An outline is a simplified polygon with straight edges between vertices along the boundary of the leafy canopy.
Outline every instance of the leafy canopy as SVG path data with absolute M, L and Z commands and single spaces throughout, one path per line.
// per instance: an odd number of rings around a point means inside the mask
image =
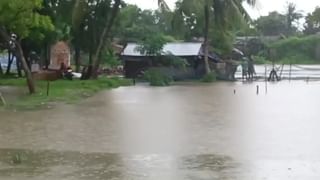
M 308 14 L 306 18 L 305 31 L 306 34 L 314 34 L 318 32 L 320 32 L 320 7 L 316 7 L 316 8 L 313 12 Z
M 0 0 L 0 22 L 1 28 L 7 31 L 16 33 L 20 38 L 24 38 L 28 36 L 33 28 L 42 28 L 50 30 L 55 29 L 51 22 L 51 19 L 47 16 L 40 15 L 38 12 L 42 7 L 42 0 Z

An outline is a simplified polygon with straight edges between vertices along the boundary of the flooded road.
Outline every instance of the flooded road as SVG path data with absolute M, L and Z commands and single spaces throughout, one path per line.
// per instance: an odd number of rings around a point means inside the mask
M 127 180 L 231 180 L 235 179 L 244 180 L 293 180 L 320 180 L 320 118 L 320 82 L 284 81 L 276 84 L 268 84 L 268 93 L 265 95 L 265 84 L 261 82 L 257 83 L 232 83 L 220 82 L 212 84 L 197 84 L 187 83 L 169 87 L 157 88 L 141 85 L 134 87 L 125 87 L 101 93 L 77 105 L 64 105 L 52 110 L 18 112 L 0 111 L 0 180 L 98 180 L 102 179 Z M 256 94 L 256 85 L 260 87 L 260 95 Z M 22 162 L 14 163 L 17 159 Z

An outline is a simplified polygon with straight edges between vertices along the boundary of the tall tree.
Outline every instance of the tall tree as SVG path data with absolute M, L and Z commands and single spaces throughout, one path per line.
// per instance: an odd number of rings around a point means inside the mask
M 256 27 L 259 32 L 263 35 L 270 36 L 286 34 L 287 30 L 286 16 L 283 15 L 275 11 L 274 12 L 270 12 L 269 15 L 259 17 L 255 22 Z
M 97 78 L 99 66 L 101 61 L 100 55 L 103 50 L 105 45 L 107 42 L 111 32 L 113 26 L 121 5 L 121 0 L 77 0 L 73 12 L 73 22 L 74 26 L 79 26 L 84 25 L 83 28 L 91 31 L 97 38 L 95 38 L 96 42 L 92 58 L 92 62 L 89 65 L 92 69 L 89 76 L 93 78 Z M 90 24 L 90 20 L 95 20 L 94 27 L 84 23 L 89 22 Z M 96 28 L 99 27 L 99 29 Z
M 286 15 L 287 21 L 287 36 L 289 36 L 296 32 L 297 28 L 298 27 L 294 26 L 294 23 L 296 23 L 303 17 L 302 13 L 297 10 L 296 5 L 297 4 L 292 3 L 288 3 L 287 6 L 287 11 L 285 15 Z
M 306 18 L 306 22 L 304 26 L 305 28 L 304 33 L 307 34 L 314 34 L 318 32 L 320 32 L 320 7 L 316 7 L 316 8 L 313 12 L 308 14 Z
M 202 31 L 204 39 L 204 49 L 205 59 L 204 57 L 206 73 L 210 73 L 210 68 L 208 60 L 209 49 L 210 39 L 209 35 L 211 29 L 219 29 L 226 32 L 233 28 L 239 22 L 250 21 L 250 17 L 243 6 L 244 1 L 245 2 L 251 5 L 255 5 L 255 0 L 223 0 L 225 1 L 217 0 L 180 0 L 177 4 L 179 16 L 183 19 L 181 24 L 184 25 L 186 24 L 186 20 L 193 19 L 191 22 L 191 28 L 194 29 L 198 28 L 197 25 L 203 27 L 203 31 Z M 205 19 L 202 22 L 201 19 Z
M 170 9 L 168 5 L 165 0 L 158 0 L 158 5 L 161 11 L 170 11 Z
M 42 8 L 42 0 L 27 0 L 29 1 L 21 0 L 0 0 L 0 36 L 7 42 L 8 48 L 11 48 L 15 53 L 18 60 L 21 61 L 22 65 L 27 81 L 28 88 L 30 93 L 35 93 L 35 85 L 33 80 L 32 75 L 27 63 L 20 43 L 22 39 L 26 38 L 30 33 L 33 28 L 42 27 L 48 29 L 52 29 L 54 28 L 49 17 L 43 16 L 36 11 Z M 19 36 L 15 41 L 11 35 L 13 33 Z

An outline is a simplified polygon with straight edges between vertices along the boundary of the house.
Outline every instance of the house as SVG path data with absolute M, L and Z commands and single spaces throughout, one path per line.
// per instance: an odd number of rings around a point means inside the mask
M 167 56 L 168 54 L 185 59 L 188 63 L 188 67 L 182 72 L 175 68 L 175 75 L 179 74 L 180 77 L 175 77 L 178 79 L 195 78 L 204 74 L 205 73 L 204 62 L 204 55 L 202 43 L 194 42 L 175 42 L 173 43 L 169 43 L 165 44 L 162 50 L 162 56 Z M 144 71 L 151 67 L 157 66 L 156 63 L 149 63 L 154 61 L 154 55 L 148 55 L 140 53 L 138 50 L 139 45 L 135 43 L 128 43 L 121 54 L 121 58 L 124 63 L 124 69 L 126 78 L 135 78 Z M 210 53 L 209 58 L 210 64 L 212 64 L 222 61 L 215 53 Z

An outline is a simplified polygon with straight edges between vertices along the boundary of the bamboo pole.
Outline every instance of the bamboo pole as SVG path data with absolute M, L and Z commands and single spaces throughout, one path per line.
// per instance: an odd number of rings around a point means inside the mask
M 268 91 L 268 87 L 267 76 L 267 65 L 265 65 L 265 91 L 266 95 Z
M 290 61 L 290 65 L 289 76 L 289 82 L 291 82 L 292 70 L 292 63 Z

